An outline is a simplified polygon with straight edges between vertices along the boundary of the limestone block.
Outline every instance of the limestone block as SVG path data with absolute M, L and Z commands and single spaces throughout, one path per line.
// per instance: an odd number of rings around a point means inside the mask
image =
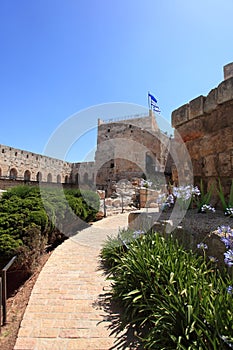
M 227 176 L 231 171 L 231 157 L 230 153 L 224 152 L 220 153 L 219 152 L 218 163 L 218 168 L 220 176 Z
M 217 88 L 213 89 L 212 89 L 207 96 L 204 102 L 204 113 L 211 113 L 217 106 L 217 92 L 218 92 Z
M 206 156 L 204 164 L 205 168 L 204 166 L 205 175 L 208 176 L 218 176 L 217 165 L 217 156 L 215 154 L 211 154 L 211 155 Z
M 229 101 L 233 99 L 233 77 L 223 81 L 218 87 L 218 90 L 217 95 L 218 93 L 217 100 L 218 104 L 221 104 L 227 101 Z
M 233 77 L 233 64 L 232 62 L 228 64 L 223 67 L 224 73 L 224 80 L 226 80 L 232 77 Z
M 201 95 L 201 96 L 198 97 L 194 99 L 189 102 L 189 119 L 193 119 L 200 116 L 204 114 L 204 105 L 205 97 Z
M 121 199 L 117 198 L 112 200 L 112 205 L 115 207 L 119 207 L 123 204 L 122 203 Z
M 105 201 L 105 205 L 108 206 L 112 206 L 112 199 L 111 198 L 107 198 Z
M 176 128 L 177 126 L 181 125 L 186 122 L 188 121 L 189 117 L 189 104 L 185 104 L 172 112 L 172 117 L 171 115 L 172 121 L 172 126 Z

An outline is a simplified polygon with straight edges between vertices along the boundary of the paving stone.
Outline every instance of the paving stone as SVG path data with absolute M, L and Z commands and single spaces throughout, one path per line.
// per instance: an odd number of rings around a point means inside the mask
M 120 335 L 111 336 L 110 322 L 106 321 L 108 319 L 108 315 L 98 303 L 102 294 L 108 292 L 110 286 L 110 282 L 106 281 L 102 271 L 99 270 L 99 253 L 103 243 L 107 236 L 117 234 L 119 227 L 127 227 L 127 214 L 119 214 L 119 215 L 104 219 L 94 224 L 66 241 L 54 250 L 40 274 L 35 284 L 18 333 L 18 337 L 15 345 L 14 350 L 43 350 L 56 349 L 69 350 L 73 349 L 82 350 L 106 350 L 112 348 Z

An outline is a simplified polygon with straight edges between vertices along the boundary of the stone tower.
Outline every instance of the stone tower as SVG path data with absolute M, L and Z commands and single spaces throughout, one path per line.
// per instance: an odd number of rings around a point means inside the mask
M 130 180 L 135 177 L 139 178 L 143 177 L 150 178 L 157 173 L 164 173 L 167 157 L 169 140 L 168 136 L 161 132 L 156 121 L 153 111 L 149 110 L 149 115 L 136 115 L 120 120 L 112 120 L 105 122 L 99 119 L 98 122 L 98 127 L 97 150 L 95 155 L 96 177 L 96 188 L 107 189 L 111 188 L 111 183 L 124 179 Z

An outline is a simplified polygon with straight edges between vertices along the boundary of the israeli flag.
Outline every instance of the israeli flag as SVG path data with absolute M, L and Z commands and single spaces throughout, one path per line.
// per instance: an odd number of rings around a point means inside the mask
M 149 108 L 153 110 L 155 112 L 161 113 L 159 112 L 161 112 L 157 104 L 157 101 L 155 97 L 149 93 L 148 94 L 148 101 L 150 101 L 149 104 Z

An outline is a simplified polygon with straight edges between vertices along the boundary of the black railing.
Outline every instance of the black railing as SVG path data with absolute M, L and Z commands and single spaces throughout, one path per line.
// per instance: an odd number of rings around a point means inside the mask
M 16 256 L 15 255 L 1 271 L 0 284 L 0 329 L 1 327 L 1 326 L 6 324 L 7 320 L 7 309 L 6 305 L 7 299 L 7 270 L 11 267 L 14 262 L 16 258 Z

